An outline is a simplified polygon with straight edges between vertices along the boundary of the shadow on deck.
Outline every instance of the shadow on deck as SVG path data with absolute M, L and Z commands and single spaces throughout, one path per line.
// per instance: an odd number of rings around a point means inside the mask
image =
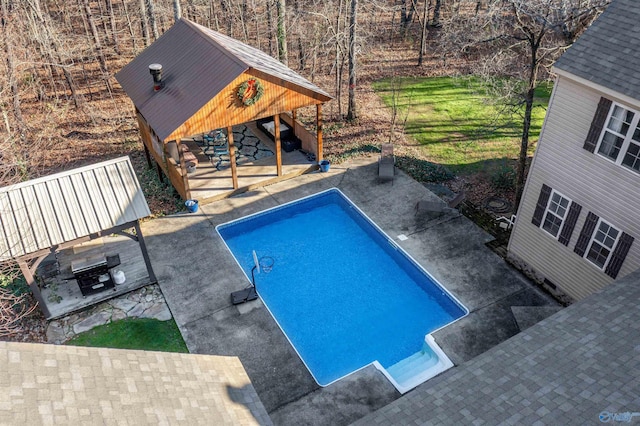
M 267 156 L 251 161 L 242 161 L 237 164 L 238 189 L 233 189 L 232 171 L 230 167 L 220 167 L 220 159 L 213 156 L 206 155 L 198 141 L 198 137 L 190 139 L 183 139 L 181 143 L 186 144 L 199 161 L 195 172 L 188 174 L 191 198 L 196 199 L 202 204 L 222 199 L 243 192 L 284 180 L 292 178 L 317 169 L 317 162 L 309 159 L 305 153 L 299 150 L 288 152 L 282 151 L 282 174 L 278 177 L 276 165 L 276 155 Z M 238 138 L 237 129 L 245 127 L 249 130 L 241 132 L 250 137 L 257 138 L 263 146 L 275 153 L 276 148 L 274 142 L 252 122 L 241 126 L 234 126 L 234 138 Z M 237 141 L 241 146 L 242 140 Z M 239 155 L 244 155 L 241 151 Z

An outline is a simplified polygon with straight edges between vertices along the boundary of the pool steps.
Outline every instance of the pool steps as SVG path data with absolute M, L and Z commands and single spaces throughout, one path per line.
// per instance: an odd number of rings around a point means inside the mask
M 387 371 L 398 383 L 402 385 L 407 383 L 423 372 L 429 369 L 438 363 L 438 358 L 429 347 L 425 344 L 422 350 L 402 360 L 388 368 Z
M 400 393 L 405 393 L 422 383 L 452 367 L 453 364 L 442 350 L 437 344 L 431 335 L 427 335 L 422 349 L 418 352 L 408 357 L 385 369 L 381 369 Z

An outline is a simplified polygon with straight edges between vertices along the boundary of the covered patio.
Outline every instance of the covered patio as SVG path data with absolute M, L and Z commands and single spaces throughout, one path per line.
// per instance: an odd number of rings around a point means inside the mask
M 257 49 L 182 18 L 161 37 L 115 75 L 117 79 L 134 104 L 140 131 L 149 165 L 154 162 L 161 178 L 165 174 L 183 199 L 196 199 L 203 203 L 290 178 L 316 169 L 323 156 L 322 137 L 322 106 L 331 96 L 275 59 Z M 239 151 L 236 128 L 244 124 L 255 137 L 272 146 L 273 155 L 239 163 L 242 155 Z M 297 118 L 298 110 L 305 107 L 315 107 L 316 118 L 314 131 L 308 131 Z M 229 162 L 223 168 L 215 157 L 217 152 L 223 152 Z M 256 128 L 266 123 L 267 127 Z
M 60 317 L 157 281 L 151 265 L 138 219 L 149 216 L 150 212 L 129 158 L 123 157 L 24 182 L 0 189 L 0 261 L 17 263 L 41 310 L 47 319 Z

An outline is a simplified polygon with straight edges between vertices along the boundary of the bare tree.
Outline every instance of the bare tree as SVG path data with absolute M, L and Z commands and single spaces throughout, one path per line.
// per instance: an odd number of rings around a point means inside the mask
M 524 185 L 529 137 L 535 90 L 541 78 L 547 75 L 548 69 L 557 58 L 590 24 L 601 13 L 611 0 L 490 0 L 485 10 L 475 7 L 474 14 L 453 13 L 449 21 L 444 24 L 445 32 L 442 45 L 447 51 L 479 59 L 475 72 L 485 77 L 487 82 L 496 81 L 494 77 L 509 77 L 499 80 L 498 86 L 502 91 L 502 99 L 523 111 L 522 131 L 517 169 L 515 206 L 519 205 Z
M 20 95 L 18 87 L 15 62 L 16 62 L 13 50 L 12 42 L 10 38 L 9 24 L 10 10 L 7 4 L 9 0 L 1 0 L 0 4 L 2 15 L 0 19 L 0 24 L 6 57 L 7 71 L 7 77 L 12 99 L 13 109 L 13 114 L 16 120 L 18 134 L 23 134 L 26 126 L 22 114 Z M 11 134 L 9 126 L 6 125 L 8 134 Z
M 146 0 L 147 11 L 148 15 L 149 22 L 154 39 L 154 41 L 158 39 L 160 34 L 158 28 L 156 16 L 156 10 L 154 0 Z
M 119 56 L 121 53 L 117 28 L 116 21 L 114 13 L 112 0 L 105 0 L 106 5 L 106 9 L 108 16 L 111 35 L 114 50 Z
M 349 31 L 349 45 L 348 56 L 349 79 L 348 102 L 347 120 L 353 120 L 357 119 L 356 102 L 355 98 L 356 80 L 356 61 L 357 39 L 357 12 L 358 0 L 351 0 Z
M 277 27 L 276 36 L 277 40 L 278 52 L 278 58 L 283 64 L 288 65 L 287 37 L 286 30 L 286 0 L 276 0 L 277 20 Z
M 181 18 L 182 14 L 180 0 L 174 0 L 172 1 L 174 13 L 174 21 L 178 21 Z

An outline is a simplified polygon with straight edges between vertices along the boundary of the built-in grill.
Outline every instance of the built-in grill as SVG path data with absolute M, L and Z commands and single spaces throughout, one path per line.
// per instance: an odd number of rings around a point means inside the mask
M 107 258 L 103 255 L 75 260 L 71 265 L 72 272 L 76 279 L 83 296 L 94 294 L 109 289 L 115 289 L 114 283 L 109 272 L 109 267 Z

